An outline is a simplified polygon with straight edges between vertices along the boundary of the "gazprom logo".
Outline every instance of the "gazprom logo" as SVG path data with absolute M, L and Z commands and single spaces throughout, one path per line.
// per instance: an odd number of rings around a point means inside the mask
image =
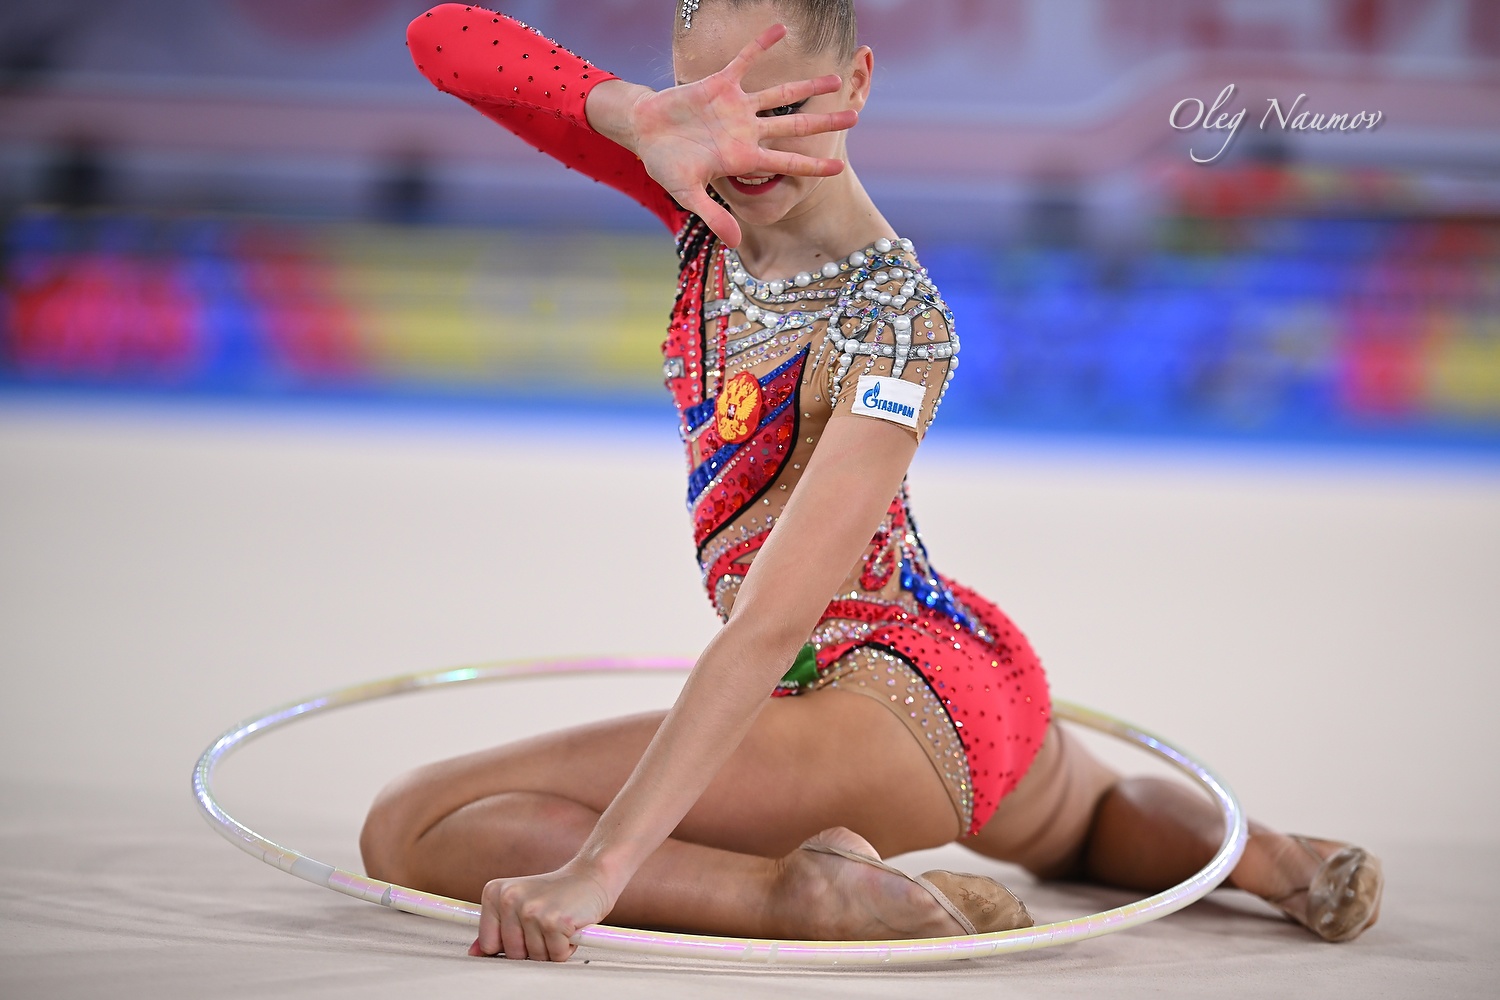
M 915 420 L 916 414 L 915 407 L 902 404 L 881 398 L 881 380 L 875 380 L 875 384 L 862 395 L 862 405 L 865 410 L 886 413 L 908 420 Z
M 921 385 L 893 377 L 877 376 L 862 376 L 858 383 L 852 413 L 897 423 L 912 428 L 916 428 L 924 401 L 925 390 Z

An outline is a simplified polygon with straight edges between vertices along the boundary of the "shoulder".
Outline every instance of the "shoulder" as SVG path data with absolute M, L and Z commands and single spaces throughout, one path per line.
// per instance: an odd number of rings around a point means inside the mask
M 900 378 L 911 362 L 948 362 L 956 358 L 959 348 L 953 315 L 927 270 L 920 263 L 909 240 L 895 241 L 882 241 L 871 248 L 862 268 L 850 285 L 841 323 L 829 325 L 829 338 L 835 353 L 839 356 L 835 378 L 841 381 L 859 358 L 890 360 L 892 376 Z
M 958 363 L 959 343 L 952 313 L 908 241 L 881 241 L 869 250 L 848 284 L 840 320 L 829 325 L 827 348 L 827 381 L 832 412 L 885 419 L 904 424 L 921 438 L 930 425 L 949 386 Z

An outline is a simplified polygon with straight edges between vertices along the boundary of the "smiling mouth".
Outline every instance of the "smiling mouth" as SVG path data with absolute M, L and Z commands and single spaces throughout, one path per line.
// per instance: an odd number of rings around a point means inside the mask
M 727 178 L 735 190 L 743 194 L 752 195 L 765 194 L 777 186 L 785 175 L 773 175 L 771 176 L 739 176 Z

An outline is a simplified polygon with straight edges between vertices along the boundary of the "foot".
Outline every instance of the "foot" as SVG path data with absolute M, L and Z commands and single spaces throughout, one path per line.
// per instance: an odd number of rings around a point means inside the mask
M 1263 894 L 1263 898 L 1279 908 L 1283 913 L 1326 941 L 1341 942 L 1352 940 L 1378 921 L 1383 888 L 1383 876 L 1379 860 L 1360 848 L 1336 842 L 1290 835 L 1279 846 L 1279 865 L 1284 889 Z
M 798 848 L 779 861 L 780 871 L 775 895 L 776 925 L 785 928 L 784 938 L 806 940 L 895 940 L 963 935 L 967 931 L 920 885 L 882 869 L 835 856 Z M 880 857 L 870 843 L 845 828 L 828 830 L 808 841 L 876 859 Z

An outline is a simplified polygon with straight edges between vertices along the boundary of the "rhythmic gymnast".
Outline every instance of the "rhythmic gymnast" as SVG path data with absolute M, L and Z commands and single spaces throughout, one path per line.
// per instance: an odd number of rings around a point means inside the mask
M 1203 867 L 1223 836 L 1216 807 L 1173 782 L 1118 776 L 1050 721 L 1049 687 L 1027 639 L 995 605 L 935 570 L 913 521 L 904 478 L 960 361 L 955 320 L 916 254 L 872 203 L 849 163 L 845 137 L 869 99 L 874 55 L 858 43 L 852 0 L 685 0 L 677 16 L 673 53 L 677 85 L 659 92 L 619 80 L 517 22 L 478 7 L 446 3 L 415 19 L 407 35 L 412 57 L 429 81 L 564 163 L 636 199 L 677 235 L 681 279 L 664 349 L 666 381 L 679 411 L 689 466 L 689 506 L 704 583 L 724 625 L 701 655 L 671 711 L 594 724 L 421 767 L 386 787 L 371 808 L 359 844 L 370 876 L 481 903 L 483 922 L 470 954 L 564 962 L 578 929 L 599 922 L 731 936 L 813 940 L 890 940 L 1003 930 L 1032 924 L 1024 904 L 998 881 L 938 871 L 916 880 L 883 865 L 879 858 L 958 842 L 984 856 L 1018 864 L 1042 879 L 1073 879 L 1154 893 Z M 1383 883 L 1378 860 L 1359 848 L 1251 826 L 1249 845 L 1228 883 L 1262 897 L 1327 941 L 1349 940 L 1376 922 Z

